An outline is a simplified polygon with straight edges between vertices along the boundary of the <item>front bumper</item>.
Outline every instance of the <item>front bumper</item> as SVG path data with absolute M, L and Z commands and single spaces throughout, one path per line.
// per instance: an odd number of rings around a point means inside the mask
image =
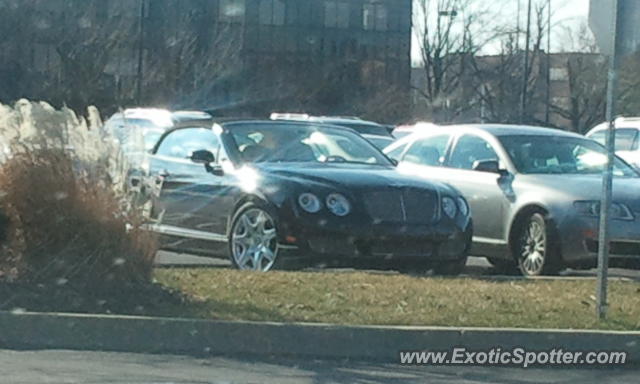
M 430 261 L 449 260 L 457 260 L 467 255 L 470 247 L 473 229 L 470 218 L 463 221 L 463 227 L 452 221 L 443 222 L 436 225 L 411 225 L 399 223 L 376 223 L 332 225 L 322 220 L 314 221 L 298 219 L 285 225 L 279 231 L 281 235 L 281 243 L 288 253 L 324 259 L 369 258 L 395 259 L 400 258 L 423 258 Z
M 583 217 L 576 216 L 565 219 L 558 227 L 562 250 L 562 255 L 564 262 L 568 264 L 588 262 L 594 263 L 597 259 L 598 247 L 598 234 L 599 223 L 597 218 Z M 637 217 L 634 221 L 612 220 L 610 226 L 610 259 L 617 259 L 640 260 L 640 222 Z

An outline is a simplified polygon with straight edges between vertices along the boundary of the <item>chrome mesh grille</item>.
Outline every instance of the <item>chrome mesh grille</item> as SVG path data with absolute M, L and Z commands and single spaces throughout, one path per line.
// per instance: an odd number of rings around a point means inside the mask
M 438 197 L 436 192 L 430 191 L 411 189 L 396 190 L 388 190 L 368 192 L 364 194 L 364 202 L 367 212 L 374 222 L 389 222 L 404 223 L 427 224 L 433 223 L 437 217 Z

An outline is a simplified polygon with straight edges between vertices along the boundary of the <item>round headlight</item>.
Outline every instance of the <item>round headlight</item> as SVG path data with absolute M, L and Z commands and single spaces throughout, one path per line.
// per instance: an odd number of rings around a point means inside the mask
M 452 198 L 448 197 L 444 197 L 442 200 L 442 207 L 443 211 L 448 217 L 453 219 L 456 215 L 457 213 L 457 209 L 455 201 Z
M 341 217 L 346 215 L 350 213 L 351 207 L 349 202 L 346 197 L 340 194 L 334 193 L 328 195 L 326 199 L 326 204 L 328 209 L 334 214 Z
M 469 213 L 469 208 L 468 204 L 464 198 L 460 197 L 457 198 L 458 204 L 458 208 L 463 216 L 467 216 Z
M 312 213 L 317 213 L 321 208 L 321 204 L 319 198 L 315 195 L 311 193 L 302 193 L 298 198 L 298 202 L 301 208 L 307 212 Z

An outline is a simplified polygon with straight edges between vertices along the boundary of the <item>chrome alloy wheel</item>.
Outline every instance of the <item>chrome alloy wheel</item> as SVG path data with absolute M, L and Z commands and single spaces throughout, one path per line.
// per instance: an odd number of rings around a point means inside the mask
M 252 270 L 265 272 L 270 270 L 274 265 L 277 255 L 278 249 L 275 222 L 271 216 L 265 211 L 259 208 L 250 208 L 241 214 L 241 215 L 236 221 L 232 231 L 231 241 L 232 243 L 232 256 L 238 269 L 245 270 Z
M 535 217 L 532 217 L 527 228 L 523 231 L 520 250 L 520 263 L 522 271 L 527 275 L 531 276 L 540 275 L 543 271 L 545 260 L 547 244 L 547 238 L 544 224 L 540 223 Z

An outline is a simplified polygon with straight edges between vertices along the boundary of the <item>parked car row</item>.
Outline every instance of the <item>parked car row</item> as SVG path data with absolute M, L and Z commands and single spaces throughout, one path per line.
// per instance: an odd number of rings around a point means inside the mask
M 229 258 L 236 268 L 265 271 L 293 266 L 301 259 L 318 261 L 345 260 L 384 261 L 400 267 L 431 269 L 443 274 L 460 274 L 469 254 L 485 257 L 497 268 L 516 270 L 527 276 L 555 273 L 566 267 L 591 268 L 596 262 L 600 182 L 607 155 L 602 145 L 589 138 L 556 130 L 536 127 L 497 125 L 437 126 L 431 123 L 391 128 L 351 117 L 318 117 L 296 114 L 272 114 L 269 120 L 221 119 L 197 112 L 146 111 L 157 118 L 153 130 L 137 122 L 150 137 L 136 177 L 142 200 L 150 205 L 150 229 L 163 235 L 165 248 Z M 614 218 L 612 228 L 612 264 L 637 267 L 640 256 L 640 200 L 640 174 L 623 160 L 615 160 Z M 133 110 L 109 121 L 138 120 L 145 110 Z M 598 128 L 590 135 L 598 141 Z

